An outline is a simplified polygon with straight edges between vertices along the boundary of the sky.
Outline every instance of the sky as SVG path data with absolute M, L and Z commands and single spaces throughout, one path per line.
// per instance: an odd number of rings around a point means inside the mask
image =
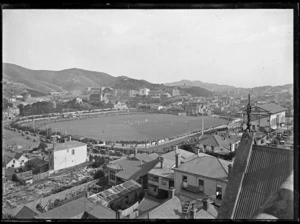
M 126 76 L 137 79 L 143 79 L 153 83 L 166 83 L 184 80 L 198 81 L 228 85 L 238 87 L 251 88 L 257 86 L 269 85 L 273 86 L 293 83 L 293 9 L 236 9 L 142 10 L 17 10 L 8 9 L 3 11 L 3 62 L 16 64 L 33 70 L 61 70 L 71 68 L 77 68 L 108 73 L 113 76 Z

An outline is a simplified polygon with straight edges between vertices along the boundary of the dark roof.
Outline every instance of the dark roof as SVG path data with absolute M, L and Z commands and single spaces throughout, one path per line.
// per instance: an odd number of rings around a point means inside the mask
M 49 164 L 49 162 L 38 158 L 35 158 L 30 160 L 29 159 L 28 164 L 30 164 L 32 166 L 39 167 L 43 166 L 47 164 Z
M 230 143 L 232 143 L 232 142 L 229 137 L 224 139 L 224 138 L 218 135 L 204 135 L 199 139 L 199 143 L 205 145 L 209 146 L 220 147 L 226 151 L 230 149 Z
M 41 214 L 35 217 L 37 219 L 69 219 L 84 213 L 86 211 L 90 211 L 94 209 L 98 205 L 90 201 L 85 197 L 82 197 L 78 199 L 65 204 L 55 208 L 51 210 Z
M 116 212 L 109 208 L 105 207 L 101 205 L 98 205 L 90 211 L 85 212 L 89 214 L 89 219 L 115 219 L 116 217 Z
M 39 214 L 37 213 L 28 207 L 29 206 L 24 205 L 14 217 L 17 219 L 33 219 L 34 217 L 35 216 Z
M 273 103 L 268 103 L 270 104 L 256 105 L 256 107 L 257 107 L 267 111 L 270 113 L 274 114 L 275 113 L 281 112 L 286 110 L 286 108 L 285 108 Z
M 242 137 L 241 143 L 237 151 L 235 160 L 224 195 L 218 218 L 223 219 L 248 219 L 252 218 L 254 214 L 266 201 L 272 194 L 278 190 L 291 173 L 293 169 L 293 152 L 289 150 L 256 145 L 253 144 L 253 134 L 244 133 Z

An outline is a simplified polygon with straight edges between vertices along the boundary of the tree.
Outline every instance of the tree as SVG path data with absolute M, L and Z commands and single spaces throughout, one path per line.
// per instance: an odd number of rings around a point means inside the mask
M 45 142 L 44 142 L 42 140 L 38 147 L 40 149 L 44 150 L 49 147 L 48 146 Z
M 104 171 L 103 170 L 99 170 L 94 174 L 93 178 L 96 179 L 98 179 L 104 177 L 105 175 Z

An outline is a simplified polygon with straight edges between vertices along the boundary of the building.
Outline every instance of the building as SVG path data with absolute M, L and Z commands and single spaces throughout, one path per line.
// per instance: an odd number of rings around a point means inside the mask
M 180 96 L 180 90 L 178 88 L 174 88 L 172 91 L 172 95 L 173 97 L 178 96 Z
M 26 162 L 26 166 L 28 170 L 32 170 L 32 173 L 35 174 L 43 173 L 48 171 L 49 169 L 49 161 L 43 160 L 44 159 L 35 158 L 33 159 L 31 159 Z
M 150 90 L 151 89 L 146 88 L 143 88 L 139 89 L 139 95 L 143 96 L 143 95 L 147 96 L 149 94 Z
M 160 162 L 152 169 L 148 172 L 148 194 L 158 198 L 168 198 L 170 193 L 171 189 L 174 188 L 174 170 L 171 168 L 175 167 L 176 161 L 176 153 L 180 154 L 181 160 L 182 163 L 186 162 L 196 157 L 197 155 L 188 151 L 180 149 L 178 147 L 173 151 L 171 151 L 160 156 L 159 158 Z
M 158 91 L 152 90 L 150 90 L 148 94 L 148 96 L 154 99 L 160 99 L 162 94 L 163 94 L 162 90 L 156 90 Z
M 99 193 L 94 194 L 88 197 L 89 200 L 96 204 L 97 204 L 113 209 L 114 211 L 123 210 L 124 210 L 136 203 L 142 196 L 142 194 L 143 190 L 141 185 L 135 181 L 134 180 L 130 180 L 125 182 L 118 185 L 112 187 Z
M 40 220 L 47 219 L 101 219 L 116 219 L 117 215 L 114 211 L 106 207 L 94 203 L 85 197 L 81 197 L 81 198 L 74 200 L 53 209 L 35 216 L 35 219 L 42 219 Z
M 90 102 L 98 102 L 102 101 L 102 94 L 100 93 L 95 93 L 91 94 L 89 98 Z
M 269 127 L 273 129 L 276 129 L 280 127 L 285 124 L 285 114 L 287 109 L 273 103 L 268 103 L 270 104 L 257 105 L 253 106 L 251 112 L 251 121 L 252 129 L 255 130 L 260 127 Z M 247 117 L 246 111 L 243 111 L 243 119 L 244 123 L 246 123 Z
M 207 135 L 205 134 L 200 137 L 198 141 L 198 146 L 202 152 L 212 152 L 222 154 L 227 154 L 234 151 L 237 147 L 239 143 L 239 138 L 235 138 L 223 137 L 215 134 L 213 135 Z
M 139 95 L 139 91 L 135 90 L 129 90 L 129 97 L 137 97 L 135 96 Z
M 293 219 L 294 215 L 294 201 L 293 196 L 294 192 L 293 181 L 293 150 L 256 145 L 255 142 L 255 133 L 247 130 L 242 137 L 240 145 L 237 151 L 234 163 L 231 172 L 229 176 L 229 180 L 218 216 L 218 219 Z
M 54 143 L 54 147 L 50 151 L 49 155 L 50 167 L 51 170 L 58 170 L 78 165 L 86 162 L 87 160 L 87 145 L 83 143 L 76 141 L 70 141 L 72 140 L 62 143 Z
M 78 97 L 76 99 L 76 103 L 79 104 L 83 103 L 82 102 L 82 99 Z
M 128 108 L 125 102 L 117 101 L 118 102 L 114 105 L 114 109 L 119 110 L 127 110 Z
M 61 92 L 58 92 L 54 91 L 49 93 L 51 94 L 49 95 L 54 96 L 61 96 L 62 95 Z
M 228 180 L 228 176 L 232 162 L 227 161 L 205 154 L 182 164 L 180 162 L 180 157 L 177 153 L 177 160 L 176 165 L 174 169 L 174 185 L 176 190 L 176 194 L 180 194 L 185 196 L 189 198 L 201 200 L 206 197 L 209 197 L 210 200 L 214 201 L 215 204 L 219 206 L 222 200 L 222 196 L 224 195 Z
M 6 168 L 19 168 L 26 165 L 24 164 L 29 160 L 26 156 L 21 153 L 15 153 L 7 152 L 6 150 L 4 157 L 4 163 Z
M 116 185 L 129 180 L 134 180 L 141 184 L 145 190 L 148 184 L 147 175 L 150 170 L 155 167 L 155 165 L 159 162 L 158 155 L 154 153 L 149 155 L 145 153 L 137 153 L 137 150 L 135 150 L 135 154 L 115 160 L 109 162 L 107 166 L 108 180 L 110 185 Z
M 210 203 L 206 198 L 198 202 L 195 200 L 189 201 L 185 201 L 179 196 L 173 194 L 170 199 L 160 205 L 155 207 L 149 211 L 145 212 L 138 217 L 138 219 L 216 219 L 218 212 L 218 208 Z
M 170 98 L 173 96 L 171 94 L 166 92 L 167 93 L 163 93 L 161 97 L 164 99 Z
M 200 113 L 202 104 L 199 102 L 195 101 L 192 101 L 188 102 L 185 106 L 185 110 L 188 116 L 189 115 L 198 115 Z
M 15 219 L 32 219 L 30 220 L 35 219 L 33 218 L 41 213 L 39 212 L 35 210 L 35 211 L 27 206 L 28 205 L 24 205 L 14 216 Z

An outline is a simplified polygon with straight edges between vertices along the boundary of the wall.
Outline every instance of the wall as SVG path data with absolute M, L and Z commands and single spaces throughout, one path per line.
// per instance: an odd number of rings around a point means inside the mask
M 15 166 L 12 168 L 16 168 L 21 167 L 21 165 L 20 161 L 19 161 L 16 159 L 12 159 L 6 166 L 6 168 L 12 167 L 13 164 Z
M 86 146 L 75 147 L 77 148 L 70 148 L 70 149 L 54 151 L 54 165 L 53 169 L 56 170 L 62 169 L 65 168 L 70 167 L 83 163 L 87 161 L 87 146 L 85 145 Z M 73 149 L 75 150 L 75 154 L 73 155 L 72 156 L 72 151 Z
M 198 181 L 199 179 L 204 180 L 204 194 L 209 195 L 215 195 L 216 193 L 216 188 L 217 184 L 220 184 L 222 187 L 222 194 L 224 195 L 227 184 L 226 182 L 216 179 L 212 179 L 205 177 L 204 177 L 197 175 L 187 174 L 179 171 L 175 171 L 174 178 L 174 186 L 176 190 L 176 194 L 177 193 L 181 191 L 182 175 L 187 176 L 187 183 L 190 185 L 194 186 L 198 186 Z
M 142 192 L 142 188 L 138 188 L 140 189 L 136 189 L 136 190 L 129 193 L 120 197 L 115 200 L 109 202 L 108 207 L 112 208 L 112 210 L 115 206 L 119 206 L 123 205 L 125 206 L 132 205 L 134 203 L 138 200 L 138 195 Z M 125 197 L 128 196 L 128 204 L 126 205 L 125 202 Z

